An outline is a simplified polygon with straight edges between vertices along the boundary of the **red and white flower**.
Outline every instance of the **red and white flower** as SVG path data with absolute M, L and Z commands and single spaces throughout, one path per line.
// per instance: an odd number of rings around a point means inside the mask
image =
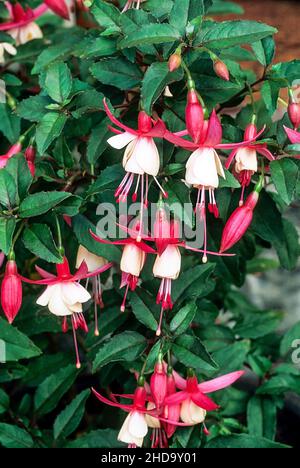
M 78 368 L 81 366 L 80 361 L 76 335 L 76 331 L 79 327 L 87 333 L 88 329 L 83 313 L 83 304 L 90 300 L 91 296 L 88 292 L 79 282 L 84 279 L 99 275 L 111 267 L 113 263 L 107 263 L 91 273 L 88 272 L 88 268 L 85 262 L 82 262 L 76 273 L 72 275 L 70 271 L 68 260 L 65 256 L 61 264 L 56 264 L 56 276 L 38 267 L 35 268 L 43 279 L 37 280 L 31 280 L 27 278 L 21 277 L 23 281 L 31 284 L 42 285 L 46 285 L 47 287 L 43 294 L 36 300 L 37 304 L 47 307 L 52 314 L 63 318 L 62 328 L 65 333 L 68 329 L 67 318 L 71 318 L 76 355 L 76 365 Z
M 147 205 L 148 201 L 148 196 L 149 176 L 153 176 L 157 184 L 165 197 L 167 197 L 166 193 L 158 182 L 157 177 L 160 167 L 160 157 L 155 143 L 153 138 L 163 138 L 166 129 L 164 123 L 160 120 L 153 124 L 151 117 L 147 115 L 144 111 L 140 111 L 138 118 L 138 130 L 131 129 L 114 117 L 104 99 L 104 108 L 111 122 L 125 132 L 109 127 L 114 132 L 118 134 L 108 139 L 108 143 L 114 148 L 121 149 L 126 147 L 123 159 L 123 166 L 126 172 L 125 176 L 115 193 L 115 196 L 118 202 L 125 202 L 136 177 L 137 178 L 134 192 L 132 196 L 133 201 L 136 201 L 138 193 L 139 187 L 141 187 L 141 205 Z
M 258 171 L 258 159 L 257 155 L 259 154 L 265 157 L 270 161 L 274 160 L 274 157 L 268 149 L 266 144 L 262 143 L 250 144 L 249 145 L 234 149 L 228 158 L 225 165 L 228 170 L 234 159 L 235 161 L 234 169 L 233 173 L 239 181 L 242 187 L 242 192 L 240 202 L 241 206 L 243 203 L 245 188 L 250 185 L 252 176 Z M 258 133 L 256 125 L 253 122 L 246 127 L 244 137 L 245 141 L 251 140 L 258 137 L 262 132 Z
M 18 272 L 17 266 L 15 260 L 11 259 L 7 261 L 4 277 L 1 286 L 1 303 L 3 311 L 9 323 L 13 322 L 21 307 L 22 303 L 22 281 L 20 276 Z M 1 255 L 1 258 L 5 259 Z
M 133 227 L 133 229 L 128 229 L 124 226 L 119 226 L 130 234 L 128 238 L 114 241 L 110 241 L 106 239 L 102 239 L 91 231 L 90 233 L 94 239 L 98 242 L 106 244 L 118 245 L 123 246 L 123 250 L 120 265 L 122 275 L 120 288 L 126 287 L 126 288 L 122 304 L 120 309 L 123 313 L 125 310 L 127 294 L 129 290 L 134 291 L 137 286 L 140 274 L 144 266 L 146 259 L 147 253 L 156 253 L 154 249 L 153 249 L 141 240 L 141 230 L 140 223 L 136 222 Z
M 108 262 L 108 260 L 100 256 L 94 254 L 84 247 L 85 246 L 80 245 L 77 254 L 76 264 L 76 268 L 80 268 L 80 265 L 84 262 L 86 263 L 89 274 L 105 266 Z M 98 307 L 103 308 L 104 306 L 102 296 L 101 275 L 99 274 L 92 277 L 92 294 L 94 303 L 94 307 L 95 327 L 94 332 L 95 336 L 99 336 L 98 319 Z

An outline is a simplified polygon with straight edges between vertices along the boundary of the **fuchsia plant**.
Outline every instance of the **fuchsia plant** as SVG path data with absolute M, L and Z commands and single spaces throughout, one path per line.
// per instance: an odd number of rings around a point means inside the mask
M 181 0 L 158 1 L 106 1 L 27 0 L 6 2 L 0 12 L 0 74 L 5 86 L 0 88 L 0 264 L 1 272 L 0 379 L 0 446 L 33 447 L 119 447 L 183 448 L 252 446 L 281 447 L 291 442 L 275 431 L 277 410 L 284 412 L 285 392 L 299 389 L 299 372 L 291 365 L 290 350 L 299 325 L 295 325 L 283 338 L 279 334 L 282 312 L 255 307 L 250 297 L 240 289 L 251 273 L 258 279 L 277 264 L 272 257 L 277 254 L 282 269 L 295 269 L 300 252 L 297 231 L 285 214 L 287 205 L 297 206 L 299 183 L 300 108 L 295 78 L 300 75 L 300 62 L 274 63 L 276 29 L 261 22 L 243 20 L 214 21 L 214 14 L 227 10 L 241 12 L 234 2 Z M 244 68 L 244 59 L 259 62 L 256 80 L 248 66 Z M 288 94 L 283 119 L 278 122 L 278 109 Z M 120 423 L 120 410 L 127 412 L 126 420 Z M 214 402 L 209 394 L 216 392 Z

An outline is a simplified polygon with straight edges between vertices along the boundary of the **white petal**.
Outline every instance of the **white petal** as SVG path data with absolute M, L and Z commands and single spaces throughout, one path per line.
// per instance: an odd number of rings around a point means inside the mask
M 133 244 L 127 244 L 124 248 L 120 264 L 120 268 L 123 272 L 131 274 L 138 277 L 144 265 L 145 259 L 145 253 L 139 248 Z
M 48 306 L 50 312 L 57 316 L 65 316 L 72 315 L 73 312 L 70 309 L 64 301 L 62 296 L 62 292 L 61 283 L 60 283 L 55 286 L 57 287 L 55 293 L 51 295 L 51 297 Z
M 171 279 L 177 279 L 179 275 L 181 267 L 181 255 L 178 247 L 173 245 L 169 245 L 161 255 L 157 255 L 153 268 L 153 274 L 155 277 Z
M 78 250 L 76 262 L 76 269 L 77 267 L 78 269 L 84 260 L 87 265 L 89 273 L 90 272 L 92 272 L 103 266 L 109 262 L 104 258 L 100 256 L 94 254 L 88 251 L 84 246 L 80 245 Z
M 124 422 L 118 435 L 118 440 L 125 443 L 130 444 L 136 444 L 138 447 L 142 447 L 143 443 L 143 438 L 137 438 L 131 435 L 128 430 L 129 421 L 132 413 L 129 413 Z
M 188 184 L 199 186 L 203 186 L 209 188 L 216 188 L 219 186 L 218 169 L 216 165 L 215 154 L 215 150 L 212 148 L 200 148 L 193 153 L 190 157 L 187 163 L 186 168 L 186 174 L 185 179 Z
M 145 418 L 144 414 L 141 413 L 137 411 L 133 411 L 130 416 L 128 423 L 128 431 L 133 437 L 138 438 L 142 438 L 146 436 L 148 431 L 148 427 Z
M 119 134 L 112 137 L 107 140 L 108 144 L 114 148 L 117 149 L 121 149 L 128 145 L 129 143 L 137 138 L 136 135 L 132 134 L 128 132 L 124 132 L 124 133 Z
M 235 159 L 236 159 L 236 163 L 235 168 L 238 173 L 242 171 L 243 170 L 247 170 L 257 172 L 258 167 L 257 156 L 256 150 L 252 148 L 240 148 L 237 152 Z
M 160 166 L 160 159 L 159 155 L 158 150 L 154 141 L 153 138 L 148 138 L 142 137 L 144 138 L 139 138 L 134 151 L 134 155 L 133 155 L 136 159 L 139 165 L 144 171 L 147 174 L 154 176 L 158 174 Z
M 6 43 L 2 43 L 3 48 L 7 51 L 6 52 L 10 54 L 11 55 L 15 55 L 17 54 L 17 50 L 16 49 L 12 44 L 8 43 L 4 42 Z
M 137 159 L 137 154 L 135 151 L 138 139 L 136 139 L 129 143 L 126 149 L 124 154 L 122 163 L 124 168 L 126 172 L 143 175 L 144 171 L 140 165 Z
M 38 25 L 36 23 L 32 22 L 20 28 L 19 29 L 19 40 L 20 44 L 24 44 L 30 41 L 35 39 L 42 38 L 43 36 L 42 32 Z
M 149 428 L 153 428 L 153 429 L 162 427 L 161 426 L 160 421 L 159 419 L 149 415 L 150 414 L 145 414 L 145 419 L 147 424 Z M 151 402 L 150 401 L 147 405 L 147 409 L 150 410 L 154 409 L 155 408 L 155 404 Z
M 219 157 L 216 151 L 215 152 L 215 162 L 217 170 L 218 175 L 225 179 L 226 178 L 225 175 L 223 167 Z
M 37 300 L 36 303 L 41 306 L 47 306 L 49 302 L 52 295 L 53 293 L 54 295 L 56 290 L 55 285 L 52 286 L 47 286 L 45 290 L 42 294 Z
M 203 409 L 194 404 L 190 399 L 185 399 L 187 400 L 184 400 L 181 406 L 180 416 L 182 421 L 185 423 L 192 425 L 200 424 L 200 423 L 204 422 L 206 415 L 206 411 Z
M 72 312 L 77 313 L 81 313 L 83 310 L 82 304 L 78 302 L 77 303 L 70 305 L 68 305 L 68 307 Z
M 66 283 L 62 283 L 61 287 L 62 293 L 62 298 L 64 302 L 68 305 L 72 305 L 78 303 L 76 302 L 84 303 L 90 300 L 92 298 L 91 297 L 88 291 L 82 286 L 78 283 L 72 282 L 64 282 Z

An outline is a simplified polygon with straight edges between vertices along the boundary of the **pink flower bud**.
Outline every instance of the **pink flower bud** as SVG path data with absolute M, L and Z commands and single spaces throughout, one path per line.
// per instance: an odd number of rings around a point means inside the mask
M 151 391 L 156 407 L 156 409 L 160 410 L 164 402 L 165 398 L 167 394 L 167 376 L 165 372 L 164 367 L 162 363 L 157 363 L 154 372 L 151 377 L 150 382 L 150 387 Z
M 25 151 L 25 158 L 27 162 L 29 170 L 30 170 L 32 176 L 34 177 L 35 173 L 35 161 L 36 151 L 34 147 L 33 146 L 29 146 Z
M 192 89 L 188 91 L 187 99 L 186 114 L 186 123 L 187 129 L 194 142 L 197 144 L 200 142 L 204 120 L 204 114 L 203 109 L 199 101 L 196 91 Z
M 226 81 L 229 81 L 230 77 L 228 69 L 226 65 L 223 61 L 219 60 L 215 60 L 217 61 L 214 61 L 214 70 L 217 76 L 222 79 Z
M 181 65 L 181 57 L 180 55 L 175 53 L 170 56 L 168 63 L 169 71 L 172 72 L 173 72 L 178 69 Z
M 5 275 L 1 286 L 1 302 L 2 308 L 9 322 L 12 323 L 19 311 L 21 307 L 22 301 L 22 282 L 18 274 L 16 262 L 13 260 L 9 260 L 6 265 Z
M 252 123 L 248 125 L 245 130 L 244 137 L 246 141 L 249 140 L 251 140 L 256 137 L 257 133 L 257 128 L 255 124 Z
M 291 122 L 295 129 L 298 129 L 300 125 L 300 104 L 296 103 L 290 103 L 288 107 L 288 114 Z
M 224 228 L 221 241 L 220 253 L 226 252 L 242 238 L 248 229 L 252 221 L 253 217 L 253 212 L 259 198 L 259 193 L 255 191 L 249 195 L 243 206 L 237 208 L 232 214 L 228 220 Z
M 70 18 L 68 8 L 66 3 L 65 0 L 44 0 L 44 3 L 55 13 L 65 19 L 69 19 Z
M 138 128 L 140 132 L 145 133 L 149 132 L 151 130 L 152 126 L 152 121 L 150 116 L 148 116 L 146 112 L 142 111 L 140 111 L 138 117 Z

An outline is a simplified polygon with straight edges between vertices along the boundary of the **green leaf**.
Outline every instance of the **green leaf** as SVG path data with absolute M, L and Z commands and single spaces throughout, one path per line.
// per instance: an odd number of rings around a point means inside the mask
M 242 368 L 248 354 L 250 350 L 250 340 L 244 340 L 242 341 L 238 341 L 230 345 L 217 350 L 213 354 L 213 358 L 219 365 L 222 370 L 222 373 L 226 373 L 233 372 Z
M 21 101 L 18 105 L 16 111 L 17 114 L 24 119 L 34 122 L 39 122 L 42 118 L 47 112 L 46 107 L 52 101 L 46 96 L 36 95 L 38 96 L 32 96 Z
M 27 196 L 23 201 L 20 206 L 19 214 L 21 218 L 24 218 L 38 216 L 49 211 L 51 209 L 71 196 L 71 194 L 66 192 L 58 192 L 54 191 L 52 192 L 40 192 Z
M 204 26 L 197 35 L 196 39 L 196 43 L 211 48 L 221 49 L 230 47 L 241 44 L 246 44 L 256 42 L 277 32 L 276 29 L 263 23 L 245 20 L 240 20 L 236 21 L 226 21 L 219 23 L 209 23 Z
M 298 79 L 299 78 L 300 68 L 300 60 L 295 60 L 288 62 L 278 63 L 274 65 L 273 66 L 270 73 L 272 78 L 287 80 L 290 85 L 292 85 L 294 81 Z M 282 87 L 286 87 L 286 82 L 285 84 L 284 82 Z
M 0 442 L 4 447 L 9 448 L 31 448 L 33 445 L 33 441 L 31 435 L 26 431 L 14 425 L 4 423 L 0 423 Z
M 15 144 L 18 139 L 20 135 L 20 118 L 16 114 L 12 113 L 10 109 L 5 105 L 7 104 L 0 103 L 0 132 L 8 139 L 11 144 Z
M 90 164 L 95 164 L 99 158 L 107 148 L 107 140 L 111 133 L 108 127 L 108 119 L 104 119 L 100 124 L 93 128 L 91 133 L 87 147 L 87 159 Z
M 269 66 L 271 63 L 274 57 L 275 53 L 275 42 L 272 36 L 270 36 L 252 44 L 252 48 L 255 55 L 259 62 L 265 67 Z
M 173 8 L 170 15 L 170 23 L 173 27 L 179 31 L 181 35 L 184 35 L 187 24 L 197 17 L 205 15 L 206 7 L 209 6 L 207 1 L 199 0 L 175 0 Z M 209 3 L 212 4 L 211 0 Z
M 84 414 L 85 408 L 85 404 L 90 394 L 90 390 L 88 389 L 82 392 L 59 414 L 55 420 L 53 430 L 54 428 L 54 438 L 57 439 L 60 437 L 66 437 L 76 430 Z
M 49 112 L 43 116 L 36 129 L 36 140 L 38 151 L 42 156 L 49 147 L 54 140 L 59 137 L 62 132 L 67 120 L 67 116 L 65 114 L 53 112 Z
M 243 14 L 244 12 L 244 8 L 239 5 L 233 2 L 229 1 L 218 0 L 214 0 L 212 6 L 208 8 L 208 12 L 210 15 L 231 14 Z
M 125 174 L 123 169 L 119 163 L 114 165 L 110 166 L 101 171 L 100 175 L 99 175 L 94 184 L 91 185 L 87 193 L 87 196 L 92 196 L 97 194 L 102 193 L 106 190 L 110 189 L 112 187 L 117 187 L 121 181 Z
M 16 223 L 16 219 L 14 218 L 8 218 L 0 217 L 0 249 L 6 256 L 9 252 L 12 244 L 12 239 L 14 234 Z
M 55 244 L 50 228 L 45 224 L 34 224 L 25 229 L 23 236 L 23 242 L 25 247 L 38 257 L 43 259 L 49 262 L 57 263 L 62 261 L 62 258 Z
M 289 158 L 283 158 L 277 161 L 273 161 L 270 163 L 272 179 L 275 185 L 277 191 L 280 196 L 286 204 L 290 204 L 294 199 L 299 176 L 299 168 L 297 164 L 293 159 Z
M 211 356 L 202 342 L 196 337 L 189 335 L 180 335 L 175 341 L 172 346 L 172 351 L 177 359 L 183 364 L 188 367 L 192 367 L 204 371 L 214 371 L 218 369 L 218 365 Z
M 46 414 L 53 410 L 62 397 L 69 389 L 73 384 L 80 370 L 76 369 L 74 364 L 72 364 L 66 367 L 62 367 L 60 370 L 46 378 L 38 387 L 36 391 L 34 399 L 34 403 L 35 409 L 39 416 Z
M 93 448 L 97 449 L 102 448 L 118 448 L 123 447 L 124 449 L 124 444 L 117 441 L 118 432 L 111 429 L 99 429 L 87 433 L 79 437 L 75 440 L 67 443 L 66 448 Z
M 170 25 L 166 24 L 146 24 L 143 28 L 127 35 L 124 39 L 120 41 L 118 45 L 120 49 L 123 49 L 133 47 L 139 47 L 143 45 L 151 44 L 161 44 L 175 41 L 180 39 L 180 35 L 178 31 Z
M 206 446 L 206 448 L 259 448 L 289 448 L 289 446 L 282 444 L 274 442 L 265 438 L 260 437 L 256 437 L 244 434 L 235 434 L 227 436 L 221 436 L 211 439 Z
M 5 392 L 4 390 L 0 388 L 0 414 L 6 413 L 5 412 L 8 410 L 9 406 L 9 397 Z
M 275 436 L 276 430 L 276 419 L 277 411 L 276 406 L 273 400 L 265 397 L 254 396 L 248 401 L 247 412 L 247 423 L 249 435 L 253 436 L 262 437 L 273 440 Z
M 114 86 L 122 90 L 130 89 L 136 86 L 141 82 L 142 74 L 138 66 L 130 62 L 124 58 L 110 58 L 112 59 L 103 60 L 92 65 L 91 72 L 96 79 L 102 83 L 107 85 Z
M 182 273 L 178 279 L 174 282 L 174 286 L 172 296 L 174 303 L 180 298 L 181 301 L 185 297 L 191 298 L 191 296 L 200 297 L 207 293 L 206 289 L 207 285 L 206 283 L 213 271 L 215 266 L 214 264 L 207 264 L 205 265 L 198 265 Z
M 119 9 L 114 6 L 114 5 L 106 3 L 105 1 L 99 0 L 95 0 L 91 8 L 91 12 L 100 26 L 103 28 L 108 29 L 112 32 L 115 32 L 119 30 L 118 24 L 119 24 L 121 14 Z
M 177 313 L 173 318 L 170 323 L 170 331 L 176 335 L 180 335 L 185 332 L 193 320 L 197 311 L 197 307 L 195 303 L 191 302 L 186 305 L 182 308 Z
M 72 217 L 76 216 L 79 212 L 83 201 L 82 198 L 76 195 L 72 195 L 64 201 L 59 205 L 54 208 L 55 213 Z
M 0 318 L 0 338 L 5 344 L 5 353 L 6 361 L 17 361 L 21 359 L 28 359 L 40 355 L 41 353 L 40 349 L 25 335 L 16 328 L 12 326 L 6 321 Z
M 16 198 L 16 194 L 17 190 L 15 182 L 11 174 L 4 169 L 0 169 L 0 205 L 2 205 L 8 208 L 13 208 L 15 204 Z
M 281 356 L 285 356 L 292 352 L 298 348 L 300 347 L 300 322 L 298 322 L 288 330 L 284 335 L 281 341 L 280 346 L 280 352 Z
M 126 331 L 111 338 L 107 342 L 102 345 L 97 354 L 93 363 L 93 373 L 104 366 L 109 363 L 120 361 L 127 361 L 131 362 L 142 353 L 145 349 L 147 345 L 145 338 L 137 332 L 130 331 Z
M 55 62 L 48 67 L 45 72 L 43 79 L 44 88 L 49 96 L 55 101 L 59 103 L 63 103 L 69 96 L 72 88 L 72 78 L 71 73 L 69 67 L 65 63 L 61 62 Z
M 13 177 L 17 190 L 17 203 L 21 200 L 26 196 L 31 185 L 33 180 L 33 178 L 28 167 L 28 165 L 23 154 L 13 156 L 15 157 L 10 158 L 5 168 L 8 173 Z
M 84 215 L 78 215 L 73 218 L 72 223 L 72 227 L 79 244 L 83 245 L 85 247 L 91 252 L 97 255 L 102 256 L 111 261 L 116 261 L 114 262 L 119 263 L 121 257 L 121 253 L 117 246 L 113 245 L 107 245 L 99 243 L 94 240 L 90 234 L 91 229 L 94 233 L 96 230 L 94 224 L 88 220 Z
M 138 320 L 148 328 L 154 331 L 156 331 L 158 327 L 158 323 L 152 313 L 152 312 L 146 304 L 143 299 L 145 292 L 140 291 L 136 291 L 132 296 L 130 300 L 130 305 L 131 303 L 133 313 Z
M 142 96 L 145 110 L 150 116 L 152 112 L 152 107 L 164 90 L 166 86 L 173 82 L 181 80 L 183 76 L 183 73 L 181 69 L 177 70 L 173 73 L 169 72 L 168 65 L 166 62 L 162 63 L 154 62 L 147 70 L 144 77 L 142 85 Z

